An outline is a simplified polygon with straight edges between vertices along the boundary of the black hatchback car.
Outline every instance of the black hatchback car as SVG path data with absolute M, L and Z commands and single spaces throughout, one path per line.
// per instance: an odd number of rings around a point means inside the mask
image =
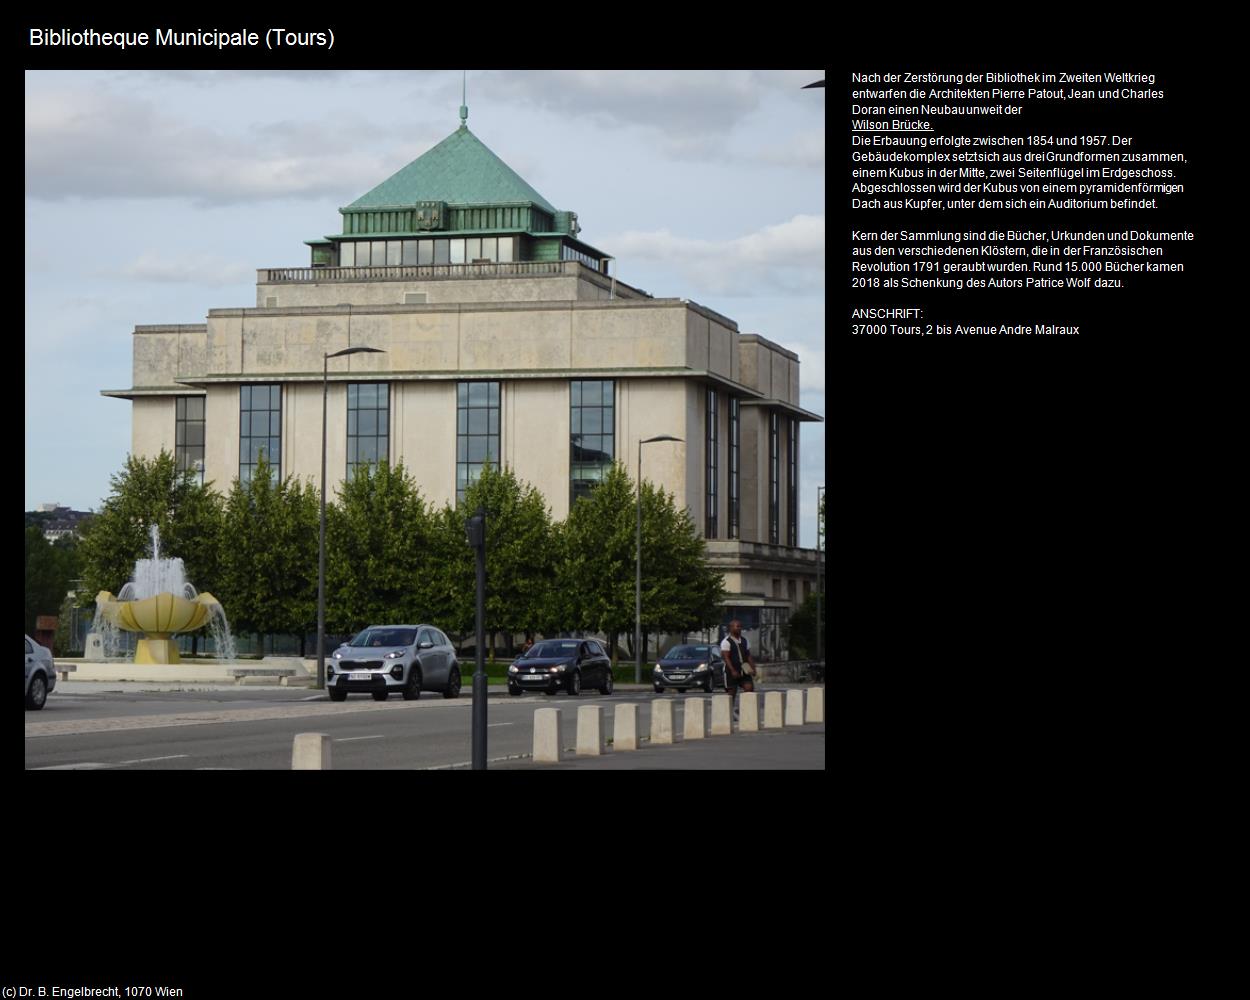
M 542 691 L 552 696 L 562 688 L 572 696 L 578 696 L 583 686 L 595 688 L 602 694 L 612 694 L 613 682 L 610 660 L 604 647 L 597 639 L 550 639 L 537 642 L 508 668 L 508 689 L 510 695 L 518 696 L 528 690 Z
M 689 688 L 699 688 L 709 693 L 717 688 L 724 689 L 724 666 L 719 647 L 714 644 L 690 644 L 675 646 L 666 653 L 653 669 L 653 686 L 656 693 L 662 693 L 667 686 L 675 688 L 680 692 L 684 692 Z

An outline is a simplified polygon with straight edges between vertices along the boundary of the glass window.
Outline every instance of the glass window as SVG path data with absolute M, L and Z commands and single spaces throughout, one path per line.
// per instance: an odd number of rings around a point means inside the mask
M 353 477 L 358 467 L 368 464 L 388 460 L 389 456 L 388 428 L 389 424 L 389 383 L 363 383 L 348 385 L 348 448 L 346 473 L 348 480 Z
M 457 503 L 462 502 L 468 485 L 479 477 L 484 463 L 488 461 L 497 469 L 500 455 L 500 390 L 498 382 L 459 382 L 457 388 Z
M 175 458 L 178 471 L 189 470 L 198 474 L 198 480 L 202 486 L 204 479 L 204 441 L 205 431 L 204 408 L 204 397 L 176 397 Z
M 385 241 L 378 240 L 370 242 L 370 262 L 372 266 L 384 266 L 386 262 L 386 246 Z
M 418 249 L 418 254 L 417 263 L 420 265 L 431 265 L 434 261 L 434 240 L 422 240 L 417 243 Z
M 434 264 L 439 265 L 450 263 L 450 240 L 446 239 L 438 239 L 434 241 Z
M 402 243 L 402 264 L 406 266 L 411 266 L 417 263 L 417 240 L 404 240 Z
M 497 258 L 499 262 L 512 262 L 514 258 L 515 237 L 500 237 L 498 241 L 498 254 Z
M 350 267 L 355 265 L 355 244 L 352 242 L 342 242 L 340 245 L 340 266 Z
M 778 446 L 779 420 L 776 412 L 772 412 L 769 416 L 769 544 L 779 544 L 779 450 Z
M 386 262 L 388 266 L 398 266 L 401 262 L 401 241 L 390 240 L 386 242 Z
M 239 478 L 242 483 L 248 483 L 262 455 L 271 467 L 275 480 L 281 478 L 281 385 L 241 386 L 240 395 L 240 459 Z
M 613 380 L 575 380 L 570 383 L 570 504 L 575 503 L 578 497 L 587 495 L 604 477 L 610 468 L 614 457 L 614 392 L 615 384 Z
M 482 256 L 481 247 L 482 242 L 480 238 L 467 238 L 465 242 L 465 257 L 467 262 L 472 262 Z
M 465 261 L 465 239 L 452 239 L 450 242 L 450 263 L 455 264 L 463 264 Z
M 494 261 L 498 260 L 497 245 L 497 238 L 493 237 L 481 238 L 481 246 L 480 257 Z
M 787 544 L 793 547 L 797 545 L 798 454 L 798 420 L 791 418 L 788 422 L 789 426 L 788 445 L 787 510 Z
M 714 539 L 718 537 L 717 506 L 718 497 L 717 482 L 717 453 L 718 441 L 717 394 L 715 390 L 708 388 L 707 393 L 706 420 L 706 462 L 705 537 Z
M 728 537 L 732 539 L 739 537 L 739 475 L 740 453 L 740 401 L 731 397 L 729 401 L 729 437 L 728 446 L 729 452 Z

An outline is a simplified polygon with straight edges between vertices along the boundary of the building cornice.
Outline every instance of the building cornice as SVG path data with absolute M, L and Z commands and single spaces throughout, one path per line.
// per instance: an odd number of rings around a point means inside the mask
M 775 398 L 762 398 L 762 393 L 760 398 L 743 401 L 742 406 L 756 406 L 777 409 L 796 417 L 803 422 L 824 422 L 823 416 L 807 410 L 787 401 Z

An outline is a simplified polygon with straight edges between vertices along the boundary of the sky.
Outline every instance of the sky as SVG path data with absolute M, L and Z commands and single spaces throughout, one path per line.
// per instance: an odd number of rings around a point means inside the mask
M 306 240 L 341 231 L 338 211 L 450 134 L 459 124 L 462 78 L 459 71 L 150 71 L 31 71 L 25 76 L 25 510 L 54 501 L 78 510 L 98 509 L 130 449 L 130 403 L 98 394 L 131 386 L 133 326 L 204 322 L 209 308 L 254 306 L 256 268 L 308 265 Z M 825 90 L 801 88 L 825 76 L 817 71 L 467 71 L 469 129 L 558 209 L 577 212 L 583 241 L 616 257 L 619 279 L 656 296 L 688 298 L 736 320 L 742 333 L 757 333 L 800 355 L 802 408 L 823 415 L 825 370 Z M 824 483 L 824 424 L 803 423 L 800 448 L 800 545 L 814 547 L 816 487 Z

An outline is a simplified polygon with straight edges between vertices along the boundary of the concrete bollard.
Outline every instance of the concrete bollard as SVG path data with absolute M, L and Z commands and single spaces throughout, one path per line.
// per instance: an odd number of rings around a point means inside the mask
M 739 732 L 759 732 L 759 709 L 758 694 L 754 692 L 740 692 L 738 696 L 739 704 Z
M 763 728 L 783 728 L 783 691 L 770 691 L 765 693 L 765 700 Z
M 576 754 L 581 755 L 601 755 L 603 751 L 603 741 L 602 710 L 600 706 L 587 705 L 578 707 L 577 722 L 577 733 Z
M 616 704 L 615 709 L 613 744 L 614 751 L 632 751 L 637 749 L 637 724 L 638 704 Z
M 685 740 L 703 739 L 706 735 L 704 698 L 699 697 L 686 697 L 684 707 L 684 715 L 683 734 Z
M 824 701 L 824 687 L 813 687 L 807 689 L 806 722 L 811 723 L 824 723 L 823 707 Z
M 535 762 L 559 762 L 562 758 L 561 733 L 561 709 L 545 708 L 535 710 L 533 734 L 533 758 Z
M 669 699 L 658 699 L 651 704 L 651 745 L 674 744 L 673 705 L 673 701 Z
M 790 689 L 785 692 L 785 726 L 802 726 L 804 721 L 804 699 L 805 693 L 803 689 Z
M 315 733 L 301 733 L 294 737 L 292 764 L 292 770 L 304 769 L 323 770 L 331 770 L 331 739 L 327 734 Z
M 711 700 L 712 705 L 711 716 L 711 735 L 727 735 L 732 733 L 731 718 L 732 697 L 728 695 L 714 695 Z

